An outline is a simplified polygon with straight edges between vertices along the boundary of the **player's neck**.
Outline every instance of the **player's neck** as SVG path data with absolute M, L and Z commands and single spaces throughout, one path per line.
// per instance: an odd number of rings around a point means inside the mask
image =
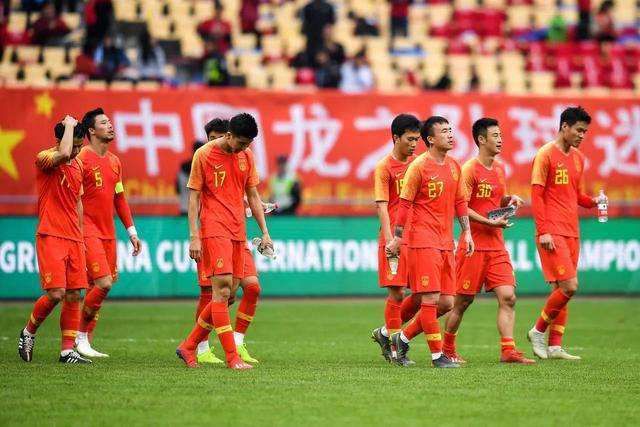
M 92 140 L 89 145 L 92 150 L 101 157 L 106 155 L 106 153 L 108 150 L 108 144 L 99 140 Z
M 232 148 L 225 139 L 223 139 L 219 142 L 216 142 L 216 144 L 220 149 L 226 153 L 231 154 L 233 153 L 233 149 Z
M 397 148 L 395 145 L 392 151 L 392 156 L 394 159 L 403 163 L 407 161 L 408 157 L 407 155 L 403 155 L 403 153 L 398 149 Z
M 431 158 L 435 160 L 437 163 L 442 164 L 444 163 L 446 155 L 447 155 L 447 151 L 439 150 L 433 146 L 429 147 L 428 152 Z
M 478 154 L 477 158 L 480 163 L 487 169 L 491 169 L 495 159 L 495 156 L 490 155 L 481 151 Z
M 555 142 L 556 147 L 560 149 L 563 153 L 568 154 L 571 149 L 571 145 L 565 141 L 562 137 L 558 136 L 558 137 Z

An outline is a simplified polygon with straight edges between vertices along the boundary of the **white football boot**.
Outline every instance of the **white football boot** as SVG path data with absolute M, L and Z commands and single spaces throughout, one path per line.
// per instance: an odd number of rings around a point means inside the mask
M 541 359 L 548 359 L 548 354 L 546 341 L 545 334 L 537 331 L 534 326 L 527 334 L 527 339 L 531 342 L 534 354 Z
M 106 358 L 110 355 L 103 353 L 99 352 L 93 349 L 89 341 L 86 333 L 79 332 L 76 338 L 76 349 L 79 354 L 85 357 L 92 358 Z
M 558 346 L 549 346 L 547 352 L 549 359 L 553 359 L 576 360 L 581 360 L 581 356 L 572 355 L 566 352 L 562 347 Z

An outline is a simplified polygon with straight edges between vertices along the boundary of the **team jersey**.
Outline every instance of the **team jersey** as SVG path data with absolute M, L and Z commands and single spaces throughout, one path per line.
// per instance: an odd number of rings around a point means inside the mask
M 36 178 L 38 197 L 38 214 L 39 220 L 37 228 L 37 235 L 48 235 L 82 242 L 82 234 L 79 222 L 78 203 L 82 194 L 82 180 L 83 166 L 81 160 L 76 157 L 67 164 L 53 166 L 53 158 L 57 148 L 51 148 L 38 153 L 35 164 L 37 168 Z
M 406 172 L 400 198 L 413 202 L 413 211 L 411 219 L 407 223 L 404 240 L 410 247 L 419 248 L 433 248 L 443 250 L 453 250 L 454 246 L 453 229 L 453 219 L 455 215 L 455 204 L 460 203 L 465 203 L 464 190 L 460 182 L 460 168 L 457 162 L 449 157 L 445 157 L 443 164 L 438 164 L 427 152 L 420 155 L 413 161 Z
M 248 149 L 238 153 L 227 153 L 217 146 L 213 141 L 198 149 L 194 155 L 188 188 L 201 191 L 200 206 L 200 234 L 202 238 L 209 237 L 224 237 L 233 240 L 242 241 L 246 240 L 244 199 L 245 189 L 259 185 L 259 179 L 252 152 Z
M 578 193 L 584 193 L 583 171 L 584 167 L 584 156 L 580 151 L 573 147 L 566 154 L 557 147 L 554 142 L 549 142 L 539 149 L 534 160 L 532 174 L 532 185 L 540 185 L 544 187 L 545 224 L 547 233 L 579 238 L 578 211 Z
M 461 181 L 469 207 L 482 216 L 487 217 L 488 212 L 501 207 L 502 198 L 506 195 L 506 186 L 504 165 L 496 159 L 490 169 L 486 167 L 476 158 L 471 158 L 462 166 Z M 505 249 L 502 228 L 489 226 L 471 220 L 470 227 L 476 250 L 501 250 Z M 458 242 L 465 248 L 464 241 Z
M 124 191 L 122 180 L 122 167 L 120 161 L 116 155 L 107 151 L 105 155 L 101 156 L 88 146 L 84 146 L 78 155 L 84 166 L 83 181 L 84 193 L 82 198 L 84 213 L 84 237 L 97 237 L 103 239 L 115 239 L 114 210 L 114 198 L 116 194 Z
M 415 156 L 410 156 L 405 163 L 394 158 L 392 154 L 389 154 L 377 163 L 374 175 L 374 193 L 376 202 L 388 202 L 388 210 L 391 227 L 395 224 L 397 212 L 399 207 L 400 193 L 403 187 L 405 174 L 410 164 L 415 158 Z M 379 239 L 380 243 L 384 244 L 384 238 L 381 230 Z

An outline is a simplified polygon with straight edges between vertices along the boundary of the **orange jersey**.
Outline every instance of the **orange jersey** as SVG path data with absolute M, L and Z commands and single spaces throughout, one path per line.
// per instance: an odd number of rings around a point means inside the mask
M 505 167 L 496 159 L 490 169 L 486 168 L 477 158 L 471 158 L 462 167 L 461 178 L 469 208 L 481 215 L 487 217 L 488 212 L 501 207 L 502 198 L 506 195 Z M 504 250 L 503 232 L 502 228 L 490 226 L 471 221 L 470 226 L 476 250 Z
M 38 197 L 38 212 L 39 220 L 37 230 L 37 235 L 46 235 L 69 239 L 81 242 L 83 238 L 79 222 L 78 203 L 82 194 L 82 180 L 83 168 L 81 160 L 77 158 L 73 159 L 70 163 L 53 166 L 53 158 L 56 148 L 52 148 L 38 153 L 36 160 L 37 173 L 36 177 Z
M 400 193 L 403 187 L 405 174 L 410 164 L 416 157 L 411 155 L 404 163 L 394 158 L 392 154 L 389 154 L 377 163 L 374 176 L 374 186 L 375 202 L 384 201 L 388 202 L 388 210 L 391 227 L 395 224 L 397 212 L 399 207 Z M 380 236 L 380 241 L 383 242 L 383 236 L 381 231 Z
M 410 165 L 405 175 L 404 184 L 400 196 L 403 199 L 413 202 L 411 218 L 407 222 L 404 240 L 410 247 L 419 248 L 433 248 L 443 250 L 453 250 L 454 246 L 453 229 L 453 218 L 455 214 L 455 205 L 459 202 L 464 202 L 465 193 L 460 181 L 460 168 L 457 162 L 449 157 L 445 157 L 444 164 L 437 164 L 428 152 L 420 155 Z
M 246 240 L 244 196 L 246 188 L 258 186 L 259 179 L 252 152 L 248 149 L 238 153 L 227 153 L 213 143 L 207 143 L 194 154 L 191 172 L 187 186 L 191 189 L 201 191 L 200 208 L 201 237 L 223 237 L 233 240 L 242 241 Z
M 544 200 L 546 223 L 546 229 L 548 233 L 571 237 L 579 237 L 578 212 L 578 193 L 584 193 L 583 171 L 584 167 L 584 156 L 580 151 L 572 147 L 566 154 L 557 147 L 553 141 L 540 148 L 534 160 L 532 174 L 532 185 L 540 185 L 544 187 Z
M 102 157 L 88 146 L 84 146 L 78 155 L 84 166 L 83 181 L 84 193 L 82 197 L 84 212 L 84 237 L 97 237 L 101 239 L 115 239 L 114 210 L 114 196 L 123 191 L 122 178 L 122 167 L 120 161 L 116 155 L 108 152 Z

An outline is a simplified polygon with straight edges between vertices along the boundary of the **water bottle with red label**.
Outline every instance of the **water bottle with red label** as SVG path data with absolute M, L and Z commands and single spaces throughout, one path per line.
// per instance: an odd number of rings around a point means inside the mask
M 603 189 L 601 189 L 598 196 L 597 200 L 598 218 L 598 222 L 603 223 L 608 222 L 608 199 L 605 194 Z

